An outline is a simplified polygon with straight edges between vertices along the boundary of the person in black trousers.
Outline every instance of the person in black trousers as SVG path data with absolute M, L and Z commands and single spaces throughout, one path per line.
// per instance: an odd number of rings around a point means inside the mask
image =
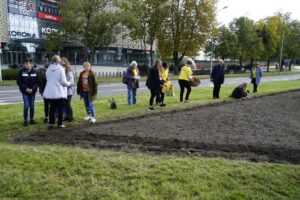
M 150 69 L 146 83 L 146 85 L 150 91 L 151 93 L 151 95 L 149 103 L 149 111 L 153 111 L 155 110 L 153 107 L 153 103 L 155 96 L 157 99 L 159 103 L 160 101 L 160 95 L 161 87 L 160 85 L 164 83 L 164 80 L 160 78 L 159 74 L 159 70 L 163 69 L 162 68 L 162 62 L 161 60 L 157 60 L 152 68 Z
M 247 97 L 249 91 L 247 90 L 248 86 L 248 84 L 246 83 L 244 83 L 240 85 L 235 88 L 232 93 L 230 97 L 234 98 L 235 99 L 240 99 L 246 97 Z
M 39 92 L 41 95 L 43 97 L 43 95 L 47 80 L 46 79 L 46 71 L 49 65 L 50 64 L 45 64 L 44 68 L 40 68 L 39 70 L 38 83 L 39 88 Z M 44 103 L 44 115 L 45 113 L 44 123 L 48 123 L 49 119 L 49 111 L 50 101 L 48 99 L 44 98 L 43 99 Z
M 38 76 L 36 71 L 33 67 L 32 60 L 33 59 L 29 58 L 25 60 L 24 64 L 24 68 L 19 71 L 17 79 L 17 84 L 19 87 L 19 89 L 22 94 L 24 104 L 23 113 L 24 123 L 23 121 L 23 126 L 26 127 L 28 126 L 28 110 L 30 110 L 30 119 L 29 123 L 32 125 L 37 124 L 34 120 L 34 108 L 35 96 L 38 86 Z
M 213 67 L 211 74 L 210 80 L 214 83 L 213 95 L 213 99 L 219 99 L 219 94 L 221 86 L 224 82 L 225 72 L 224 62 L 221 58 L 219 61 L 219 64 L 214 66 Z

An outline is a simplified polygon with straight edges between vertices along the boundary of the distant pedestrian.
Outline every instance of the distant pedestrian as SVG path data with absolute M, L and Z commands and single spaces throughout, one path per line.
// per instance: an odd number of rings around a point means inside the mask
M 47 81 L 43 96 L 50 101 L 49 125 L 48 129 L 50 130 L 54 127 L 55 121 L 55 114 L 57 111 L 57 127 L 60 128 L 66 128 L 63 124 L 63 111 L 64 103 L 67 98 L 67 87 L 72 85 L 72 83 L 67 81 L 65 71 L 61 65 L 61 58 L 57 55 L 56 55 L 52 57 L 52 62 L 47 70 L 46 75 Z
M 125 73 L 125 77 L 127 81 L 126 85 L 127 83 L 128 105 L 134 104 L 132 105 L 134 105 L 137 103 L 136 98 L 136 94 L 137 90 L 139 87 L 139 81 L 140 77 L 139 72 L 137 65 L 138 65 L 136 61 L 132 61 L 130 64 L 130 65 Z
M 159 100 L 157 101 L 160 102 L 160 98 L 161 86 L 164 82 L 165 81 L 161 79 L 159 75 L 159 70 L 163 69 L 162 68 L 162 62 L 161 60 L 157 60 L 150 70 L 147 78 L 146 85 L 150 91 L 151 94 L 149 102 L 149 111 L 153 111 L 155 110 L 153 106 L 154 99 L 155 97 Z
M 72 96 L 73 96 L 75 92 L 74 81 L 74 75 L 71 68 L 69 61 L 68 62 L 67 58 L 63 57 L 61 62 L 66 74 L 66 77 L 67 81 L 72 83 L 72 85 L 67 87 L 67 98 L 65 101 L 64 110 L 65 108 L 66 115 L 64 119 L 64 121 L 66 121 L 70 122 L 74 121 L 73 112 L 73 110 L 71 104 Z
M 221 86 L 224 83 L 225 73 L 224 61 L 221 58 L 218 65 L 213 66 L 210 79 L 214 84 L 213 95 L 213 99 L 219 99 L 219 94 Z
M 185 96 L 185 103 L 189 103 L 189 96 L 191 92 L 191 86 L 189 81 L 193 79 L 192 72 L 192 68 L 193 62 L 190 57 L 186 62 L 186 63 L 181 69 L 181 70 L 178 82 L 180 86 L 180 102 L 183 102 L 184 89 L 186 88 L 187 90 L 187 92 Z
M 46 77 L 46 72 L 49 66 L 49 64 L 45 64 L 44 67 L 39 69 L 38 81 L 39 91 L 40 95 L 43 97 L 44 105 L 44 113 L 45 117 L 44 119 L 44 123 L 48 123 L 49 121 L 49 108 L 50 104 L 49 99 L 44 98 L 43 94 L 45 89 L 47 80 Z
M 80 74 L 77 85 L 77 94 L 84 100 L 84 104 L 86 109 L 87 115 L 84 119 L 90 122 L 91 123 L 96 123 L 94 101 L 96 99 L 97 95 L 97 84 L 95 74 L 92 70 L 91 68 L 91 64 L 89 62 L 85 62 L 84 64 L 83 62 L 83 70 Z
M 24 63 L 24 68 L 19 71 L 17 79 L 17 84 L 19 87 L 19 89 L 22 94 L 23 102 L 24 102 L 23 113 L 24 123 L 23 121 L 23 126 L 26 127 L 28 126 L 28 110 L 30 110 L 30 119 L 29 123 L 33 125 L 37 123 L 34 120 L 34 108 L 35 96 L 38 86 L 38 76 L 36 70 L 33 68 L 32 59 L 26 59 Z
M 237 99 L 241 99 L 242 98 L 247 97 L 248 93 L 248 84 L 246 83 L 244 83 L 240 85 L 234 89 L 230 97 Z
M 255 63 L 253 68 L 251 69 L 250 76 L 251 82 L 253 85 L 253 93 L 256 93 L 257 92 L 257 88 L 260 83 L 261 79 L 263 75 L 262 69 L 260 68 L 258 63 Z

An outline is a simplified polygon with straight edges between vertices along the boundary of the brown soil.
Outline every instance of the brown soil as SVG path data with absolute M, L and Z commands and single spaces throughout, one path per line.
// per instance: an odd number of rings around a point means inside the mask
M 254 161 L 283 162 L 300 164 L 300 91 L 299 90 L 243 100 L 235 100 L 223 103 L 208 105 L 186 110 L 167 112 L 169 113 L 156 113 L 149 115 L 117 121 L 98 123 L 92 126 L 85 126 L 73 128 L 62 129 L 58 129 L 15 138 L 13 142 L 18 143 L 55 144 L 78 146 L 86 148 L 114 149 L 129 152 L 138 152 L 167 153 L 183 155 L 194 155 L 214 157 L 218 156 L 235 159 L 244 159 Z

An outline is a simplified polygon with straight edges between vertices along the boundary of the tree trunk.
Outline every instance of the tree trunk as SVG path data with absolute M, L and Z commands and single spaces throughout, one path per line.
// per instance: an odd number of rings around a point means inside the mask
M 270 60 L 268 60 L 267 63 L 267 72 L 269 72 L 270 62 Z
M 152 67 L 153 65 L 153 45 L 151 45 L 150 48 L 150 63 Z
M 178 74 L 178 69 L 179 65 L 178 58 L 178 51 L 174 51 L 173 54 L 174 68 L 174 73 L 175 75 Z

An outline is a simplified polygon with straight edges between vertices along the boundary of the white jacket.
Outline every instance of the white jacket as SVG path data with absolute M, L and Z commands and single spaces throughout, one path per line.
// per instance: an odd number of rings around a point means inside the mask
M 50 99 L 56 99 L 67 98 L 67 87 L 70 86 L 71 86 L 71 82 L 69 82 L 66 80 L 66 76 L 65 71 L 61 65 L 56 63 L 52 63 L 47 70 L 46 75 L 47 82 L 46 85 L 43 95 L 43 98 Z

